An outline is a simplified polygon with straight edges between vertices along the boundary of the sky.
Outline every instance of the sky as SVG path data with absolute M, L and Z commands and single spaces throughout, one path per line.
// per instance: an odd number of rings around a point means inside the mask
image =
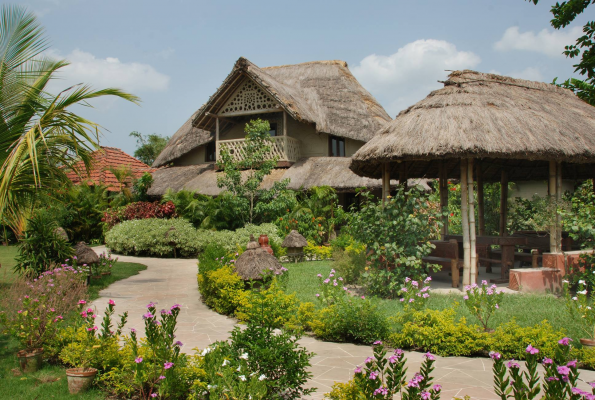
M 242 55 L 260 67 L 290 64 L 319 60 L 344 60 L 360 83 L 374 96 L 393 118 L 402 110 L 422 99 L 431 91 L 441 88 L 449 70 L 469 69 L 546 82 L 573 76 L 575 61 L 562 55 L 565 45 L 574 43 L 586 21 L 593 18 L 594 7 L 564 30 L 554 30 L 550 25 L 550 7 L 556 1 L 540 0 L 538 5 L 522 0 L 407 0 L 376 1 L 326 0 L 277 1 L 121 0 L 21 0 L 17 2 L 35 13 L 45 28 L 51 44 L 48 55 L 70 61 L 50 87 L 55 93 L 77 83 L 91 84 L 95 89 L 117 87 L 141 97 L 140 106 L 112 97 L 91 102 L 92 108 L 79 106 L 75 111 L 104 127 L 101 145 L 118 147 L 132 155 L 137 141 L 128 134 L 133 131 L 170 137 L 213 94 L 231 70 L 236 60 Z

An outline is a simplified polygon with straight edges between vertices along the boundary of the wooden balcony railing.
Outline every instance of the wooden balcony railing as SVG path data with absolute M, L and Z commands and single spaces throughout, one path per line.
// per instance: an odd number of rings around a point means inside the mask
M 287 136 L 276 136 L 271 138 L 272 140 L 269 156 L 271 158 L 278 156 L 278 161 L 291 162 L 296 162 L 300 157 L 300 140 Z M 216 142 L 216 151 L 217 159 L 219 159 L 219 154 L 222 147 L 225 146 L 233 156 L 234 160 L 238 161 L 245 157 L 245 152 L 246 144 L 245 139 L 233 139 L 229 140 L 220 140 Z

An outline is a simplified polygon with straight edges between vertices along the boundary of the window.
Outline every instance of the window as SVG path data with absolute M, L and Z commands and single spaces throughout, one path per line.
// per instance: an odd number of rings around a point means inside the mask
M 329 139 L 329 155 L 332 157 L 345 157 L 345 142 L 344 138 L 340 138 L 335 136 L 330 136 Z
M 270 123 L 270 128 L 269 133 L 271 137 L 274 137 L 278 135 L 277 127 L 277 123 Z
M 206 152 L 205 161 L 208 162 L 212 162 L 216 161 L 216 143 L 217 142 L 213 141 L 207 144 L 206 148 Z

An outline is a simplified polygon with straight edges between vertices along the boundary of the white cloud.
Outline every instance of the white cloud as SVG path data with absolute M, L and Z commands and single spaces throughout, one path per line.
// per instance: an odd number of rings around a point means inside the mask
M 168 88 L 170 77 L 155 70 L 151 65 L 134 62 L 122 62 L 116 57 L 97 58 L 93 54 L 76 49 L 65 57 L 54 51 L 49 51 L 48 55 L 54 58 L 65 59 L 71 64 L 61 69 L 58 74 L 59 79 L 53 82 L 50 88 L 63 89 L 71 85 L 81 83 L 89 84 L 95 89 L 101 89 L 109 87 L 116 87 L 135 94 L 150 91 L 163 91 Z
M 528 67 L 521 71 L 514 71 L 506 75 L 516 78 L 534 81 L 544 81 L 543 75 L 539 69 L 534 67 Z
M 459 51 L 454 44 L 441 40 L 428 39 L 411 42 L 400 48 L 394 54 L 387 56 L 374 54 L 366 57 L 358 65 L 353 68 L 353 73 L 363 86 L 371 92 L 385 107 L 388 113 L 394 118 L 397 113 L 422 99 L 431 91 L 443 87 L 438 81 L 446 78 L 448 74 L 447 70 L 473 68 L 481 62 L 480 57 L 471 52 Z
M 544 29 L 537 33 L 530 31 L 521 33 L 518 27 L 510 27 L 504 33 L 501 39 L 494 44 L 494 49 L 500 51 L 518 50 L 536 52 L 544 54 L 553 57 L 563 56 L 563 52 L 566 45 L 574 44 L 577 38 L 582 35 L 582 27 L 574 27 L 570 29 L 562 30 L 551 30 Z

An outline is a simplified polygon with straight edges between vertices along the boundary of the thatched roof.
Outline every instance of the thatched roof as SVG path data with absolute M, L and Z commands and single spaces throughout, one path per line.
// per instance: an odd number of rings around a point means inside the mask
M 451 175 L 456 178 L 458 171 L 458 160 L 463 157 L 483 158 L 482 167 L 485 179 L 499 179 L 501 169 L 508 169 L 510 180 L 537 179 L 546 179 L 547 168 L 543 169 L 550 159 L 567 163 L 578 163 L 571 167 L 565 165 L 563 175 L 568 178 L 591 177 L 593 165 L 583 164 L 595 162 L 595 108 L 576 97 L 571 91 L 549 84 L 518 79 L 496 75 L 466 70 L 452 72 L 444 84 L 444 88 L 431 92 L 426 98 L 403 111 L 389 124 L 382 129 L 352 157 L 351 169 L 362 176 L 381 177 L 381 163 L 388 161 L 407 161 L 408 177 L 438 177 L 438 160 L 444 160 Z M 397 173 L 399 167 L 395 163 L 391 175 Z
M 270 274 L 281 273 L 281 264 L 275 257 L 259 246 L 258 242 L 251 240 L 248 244 L 246 250 L 239 256 L 235 262 L 235 272 L 244 280 L 262 280 L 265 275 Z
M 74 246 L 75 254 L 77 258 L 77 264 L 80 265 L 85 264 L 90 265 L 99 263 L 99 258 L 93 249 L 86 245 L 86 243 L 81 241 Z
M 167 145 L 155 160 L 152 165 L 155 167 L 159 167 L 167 164 L 194 149 L 213 140 L 214 140 L 214 134 L 210 132 L 192 126 L 192 122 L 199 112 L 197 110 L 176 132 L 170 139 Z
M 306 247 L 308 243 L 306 239 L 296 230 L 292 230 L 286 237 L 281 245 L 281 246 L 286 248 L 291 247 L 295 248 L 296 247 Z
M 349 169 L 350 158 L 330 157 L 313 157 L 300 160 L 287 169 L 279 168 L 275 169 L 263 181 L 262 188 L 269 188 L 276 182 L 290 178 L 289 189 L 298 190 L 306 190 L 316 186 L 331 186 L 339 192 L 353 191 L 360 187 L 366 187 L 371 190 L 380 189 L 382 185 L 380 179 L 371 179 L 358 176 Z M 153 173 L 153 184 L 147 193 L 151 196 L 163 195 L 170 188 L 176 192 L 182 189 L 194 191 L 201 194 L 213 196 L 220 194 L 223 189 L 217 188 L 217 176 L 223 173 L 215 171 L 213 164 L 203 164 L 199 165 L 161 168 Z M 424 190 L 430 190 L 425 180 L 409 180 L 409 185 L 419 185 Z M 391 185 L 396 185 L 398 181 L 391 179 Z M 243 170 L 243 174 L 248 172 Z
M 362 87 L 349 70 L 346 61 L 319 61 L 273 67 L 260 68 L 242 56 L 235 64 L 231 72 L 218 89 L 209 99 L 193 116 L 193 128 L 188 124 L 190 120 L 175 134 L 153 165 L 156 167 L 164 165 L 178 157 L 211 140 L 205 132 L 213 132 L 215 123 L 214 116 L 247 77 L 253 80 L 293 118 L 298 121 L 315 125 L 316 131 L 361 141 L 369 141 L 377 130 L 390 121 L 390 117 L 372 95 Z

